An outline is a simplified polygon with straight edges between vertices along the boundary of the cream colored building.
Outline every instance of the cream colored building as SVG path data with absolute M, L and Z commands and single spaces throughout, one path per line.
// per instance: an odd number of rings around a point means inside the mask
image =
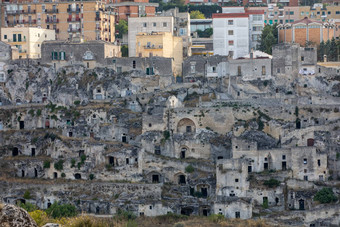
M 19 58 L 31 58 L 35 59 L 37 58 L 41 58 L 41 48 L 42 42 L 49 40 L 55 40 L 55 32 L 54 30 L 38 28 L 26 27 L 15 27 L 11 28 L 1 28 L 1 41 L 5 42 L 9 44 L 18 48 L 19 52 Z
M 136 37 L 136 56 L 141 57 L 149 57 L 156 56 L 169 58 L 173 58 L 174 63 L 173 66 L 173 71 L 175 76 L 182 74 L 183 50 L 183 42 L 181 37 L 173 36 L 171 32 L 153 32 L 151 33 L 138 33 Z

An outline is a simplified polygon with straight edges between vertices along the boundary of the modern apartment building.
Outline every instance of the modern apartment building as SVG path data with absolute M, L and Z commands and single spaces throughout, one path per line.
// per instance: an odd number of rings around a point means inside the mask
M 156 56 L 160 57 L 173 58 L 173 69 L 174 75 L 181 75 L 182 71 L 183 53 L 183 41 L 181 37 L 174 36 L 171 32 L 154 32 L 150 33 L 141 33 L 137 34 L 136 39 L 136 55 L 139 57 L 151 57 Z
M 306 18 L 294 22 L 281 25 L 278 26 L 279 39 L 279 43 L 299 43 L 301 46 L 305 46 L 307 41 L 315 44 L 319 44 L 320 42 L 329 40 L 335 37 L 336 32 L 335 23 L 322 22 L 310 19 L 306 17 Z
M 130 17 L 140 17 L 144 16 L 149 17 L 155 16 L 156 11 L 156 7 L 160 6 L 159 5 L 158 3 L 149 3 L 149 0 L 115 0 L 113 4 L 108 4 L 108 6 L 114 7 L 116 10 L 117 20 L 122 20 L 120 19 L 126 20 Z
M 170 32 L 172 35 L 174 31 L 174 18 L 172 17 L 140 17 L 136 18 L 132 17 L 128 17 L 128 41 L 129 53 L 129 57 L 135 57 L 139 55 L 136 55 L 136 37 L 138 33 L 164 32 Z
M 16 47 L 19 51 L 19 58 L 31 58 L 35 59 L 41 57 L 41 46 L 44 41 L 55 40 L 55 31 L 51 29 L 47 29 L 27 27 L 17 27 L 13 28 L 1 28 L 1 41 L 5 42 L 11 45 Z
M 60 1 L 58 2 L 24 3 L 8 3 L 2 4 L 5 8 L 3 16 L 1 17 L 2 23 L 2 27 L 35 27 L 55 30 L 57 40 L 77 39 L 92 40 L 102 40 L 110 42 L 115 42 L 115 19 L 114 12 L 105 9 L 105 1 L 74 1 L 70 2 L 66 1 Z
M 277 23 L 279 24 L 292 23 L 303 18 L 308 17 L 312 19 L 322 21 L 326 21 L 330 19 L 340 19 L 340 6 L 332 5 L 324 7 L 322 4 L 315 4 L 311 8 L 310 6 L 282 7 L 283 6 L 278 7 L 277 4 L 268 4 L 268 7 L 251 7 L 252 10 L 264 10 L 264 17 L 265 15 L 264 22 L 265 24 L 269 24 L 271 25 Z
M 223 13 L 219 14 L 213 14 L 213 26 L 214 32 L 213 36 L 214 50 L 214 55 L 226 55 L 231 56 L 235 59 L 243 56 L 248 54 L 251 48 L 256 48 L 260 36 L 263 29 L 264 19 L 262 10 L 248 10 L 241 7 L 223 7 Z
M 176 8 L 170 9 L 159 14 L 157 17 L 162 16 L 172 16 L 174 19 L 174 35 L 180 37 L 182 37 L 183 41 L 183 53 L 184 57 L 191 56 L 191 48 L 192 42 L 191 38 L 190 15 L 188 12 L 179 12 L 179 10 L 176 6 Z

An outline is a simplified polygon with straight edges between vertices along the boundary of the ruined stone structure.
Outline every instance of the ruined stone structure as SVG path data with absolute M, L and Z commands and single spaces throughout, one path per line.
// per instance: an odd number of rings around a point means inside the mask
M 172 70 L 172 59 L 159 57 L 145 58 L 127 58 L 99 56 L 96 48 L 90 49 L 95 57 L 89 68 L 85 63 L 87 59 L 85 48 L 73 49 L 65 47 L 65 64 L 50 60 L 52 51 L 61 53 L 62 44 L 41 47 L 49 54 L 38 60 L 10 60 L 11 49 L 1 42 L 0 71 L 3 75 L 0 85 L 0 199 L 3 203 L 29 202 L 45 210 L 55 202 L 74 204 L 80 212 L 98 215 L 113 215 L 120 209 L 130 211 L 140 216 L 155 216 L 170 213 L 207 216 L 213 214 L 220 214 L 228 218 L 250 219 L 259 216 L 271 223 L 279 225 L 320 226 L 338 225 L 340 220 L 339 203 L 321 204 L 313 198 L 324 187 L 331 188 L 335 196 L 339 196 L 340 140 L 339 69 L 336 63 L 316 63 L 314 50 L 280 44 L 274 48 L 272 57 L 247 56 L 238 60 L 220 56 L 206 57 L 193 55 L 183 62 L 183 83 L 175 83 Z M 306 64 L 315 70 L 314 74 L 298 73 Z M 78 63 L 69 65 L 71 51 Z M 24 198 L 25 191 L 30 191 L 31 198 Z M 238 76 L 239 65 L 242 71 Z

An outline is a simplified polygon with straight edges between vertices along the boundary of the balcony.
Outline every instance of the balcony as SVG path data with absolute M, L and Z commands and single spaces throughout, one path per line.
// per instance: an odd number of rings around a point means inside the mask
M 36 10 L 22 10 L 22 14 L 35 14 L 36 12 Z
M 55 31 L 57 34 L 61 31 L 59 29 L 55 29 Z
M 79 28 L 68 28 L 68 32 L 79 32 L 82 30 Z
M 97 17 L 96 16 L 95 21 L 101 21 L 101 18 Z
M 55 13 L 59 13 L 59 10 L 57 9 L 45 9 L 45 13 L 53 13 L 51 14 Z
M 67 11 L 69 13 L 80 13 L 80 8 L 75 9 L 73 8 L 68 8 Z
M 22 10 L 13 10 L 11 11 L 7 11 L 7 14 L 10 15 L 21 14 L 22 12 Z
M 19 53 L 27 53 L 27 50 L 19 50 Z
M 163 45 L 147 45 L 142 47 L 144 47 L 144 49 L 163 49 Z
M 45 23 L 59 23 L 59 19 L 47 19 L 46 18 Z
M 68 18 L 67 21 L 70 22 L 80 22 L 80 18 Z

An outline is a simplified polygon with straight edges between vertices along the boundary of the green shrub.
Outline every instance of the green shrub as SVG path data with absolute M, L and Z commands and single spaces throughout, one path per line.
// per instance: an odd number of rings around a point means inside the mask
M 41 109 L 38 109 L 36 114 L 38 118 L 41 114 Z
M 74 100 L 74 105 L 79 105 L 80 104 L 80 100 L 76 100 L 75 102 Z
M 209 216 L 208 219 L 212 222 L 217 223 L 221 222 L 225 220 L 225 217 L 221 214 L 213 214 Z
M 71 159 L 71 168 L 74 168 L 75 166 L 76 160 L 75 159 Z
M 19 202 L 17 205 L 22 208 L 26 210 L 27 212 L 31 212 L 37 210 L 38 208 L 37 206 L 28 202 L 23 203 Z
M 269 206 L 268 201 L 269 200 L 264 200 L 262 206 L 264 209 L 268 209 Z
M 82 154 L 84 155 L 81 155 L 80 160 L 81 158 L 81 162 L 83 165 L 86 159 L 86 155 Z
M 185 169 L 185 172 L 188 173 L 193 173 L 194 171 L 194 167 L 192 165 L 188 165 Z
M 316 201 L 319 201 L 321 203 L 329 203 L 337 201 L 337 197 L 334 194 L 332 189 L 330 188 L 324 188 L 319 191 L 318 191 L 314 197 L 315 202 Z
M 60 171 L 63 170 L 63 166 L 64 160 L 59 160 L 58 162 L 54 163 L 54 167 L 55 169 Z
M 163 136 L 165 140 L 168 140 L 170 137 L 170 132 L 166 130 L 167 131 L 163 131 Z
M 35 112 L 32 108 L 31 111 L 30 109 L 28 113 L 33 117 L 34 117 L 34 114 Z
M 30 191 L 26 190 L 23 196 L 24 199 L 31 199 L 31 196 Z
M 68 217 L 72 217 L 77 215 L 76 207 L 74 205 L 68 204 L 59 204 L 58 202 L 54 202 L 46 211 L 46 212 L 50 217 L 57 218 Z
M 92 172 L 89 176 L 90 181 L 91 180 L 95 179 L 94 173 L 93 175 Z
M 64 178 L 66 177 L 66 174 L 65 173 L 61 173 L 61 177 Z
M 44 161 L 43 166 L 45 168 L 50 168 L 50 161 Z
M 119 220 L 132 220 L 136 219 L 136 215 L 133 212 L 120 209 L 119 208 L 115 216 L 113 217 Z
M 263 184 L 271 188 L 276 187 L 280 185 L 280 181 L 279 181 L 275 179 L 271 178 L 270 180 L 263 181 L 265 182 Z

